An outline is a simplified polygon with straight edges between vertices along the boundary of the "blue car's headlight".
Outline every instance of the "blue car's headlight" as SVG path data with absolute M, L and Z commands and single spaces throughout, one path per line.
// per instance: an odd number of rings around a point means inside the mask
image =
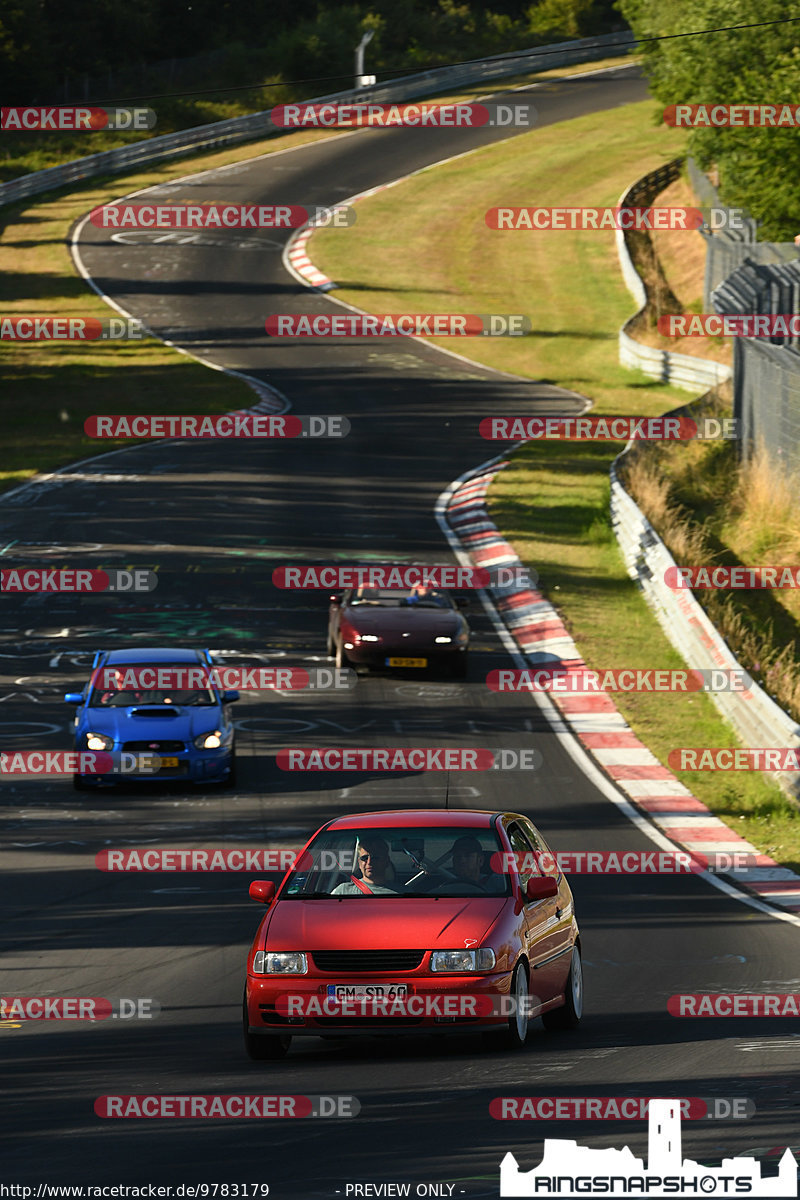
M 216 749 L 221 747 L 223 743 L 223 736 L 220 730 L 211 731 L 200 735 L 194 739 L 194 745 L 199 749 Z
M 90 731 L 85 734 L 86 744 L 87 749 L 94 751 L 109 751 L 113 749 L 114 745 L 114 739 L 104 734 Z

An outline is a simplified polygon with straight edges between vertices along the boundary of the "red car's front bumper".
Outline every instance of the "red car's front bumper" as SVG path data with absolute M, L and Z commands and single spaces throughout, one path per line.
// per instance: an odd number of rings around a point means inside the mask
M 327 1033 L 360 1035 L 388 1032 L 437 1032 L 498 1029 L 507 1026 L 511 971 L 476 976 L 469 974 L 448 976 L 421 974 L 406 977 L 395 975 L 345 976 L 315 975 L 280 977 L 248 974 L 246 988 L 249 1033 L 260 1033 L 322 1036 Z M 406 986 L 409 992 L 402 998 L 385 997 L 381 1005 L 351 1001 L 341 1011 L 328 996 L 329 987 L 341 986 L 354 987 L 365 984 L 389 987 Z

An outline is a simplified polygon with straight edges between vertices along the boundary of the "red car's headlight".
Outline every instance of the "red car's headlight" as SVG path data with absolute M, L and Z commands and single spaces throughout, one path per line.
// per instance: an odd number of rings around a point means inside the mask
M 433 951 L 431 955 L 430 968 L 432 972 L 447 973 L 460 973 L 492 970 L 496 962 L 494 951 L 488 947 L 476 950 L 458 949 Z
M 253 968 L 253 973 L 258 974 L 283 975 L 301 975 L 307 973 L 307 955 L 302 952 L 269 952 L 259 951 L 254 955 Z

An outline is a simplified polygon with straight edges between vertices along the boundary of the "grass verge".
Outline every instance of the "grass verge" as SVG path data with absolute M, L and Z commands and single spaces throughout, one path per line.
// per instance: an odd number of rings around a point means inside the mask
M 685 395 L 618 366 L 617 331 L 634 307 L 621 279 L 612 233 L 603 232 L 487 231 L 485 211 L 497 205 L 614 205 L 627 184 L 680 153 L 685 145 L 681 131 L 652 126 L 652 104 L 645 102 L 546 128 L 425 171 L 359 204 L 358 223 L 345 243 L 320 230 L 312 241 L 312 261 L 341 285 L 336 296 L 370 312 L 520 312 L 532 318 L 533 333 L 518 339 L 485 339 L 453 347 L 486 365 L 574 389 L 593 399 L 597 413 L 659 414 L 687 400 Z M 609 520 L 609 466 L 621 445 L 557 443 L 530 444 L 513 455 L 512 466 L 498 475 L 489 493 L 490 513 L 523 560 L 538 571 L 543 590 L 555 602 L 583 657 L 591 666 L 670 668 L 682 665 L 634 583 L 626 575 Z M 800 812 L 766 776 L 685 771 L 680 777 L 713 812 L 761 850 L 789 866 L 800 868 Z M 619 711 L 663 763 L 674 746 L 735 746 L 735 737 L 706 695 L 616 694 Z

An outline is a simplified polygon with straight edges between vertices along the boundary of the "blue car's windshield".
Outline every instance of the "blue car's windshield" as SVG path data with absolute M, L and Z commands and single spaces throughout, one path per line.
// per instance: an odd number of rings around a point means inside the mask
M 188 666 L 184 663 L 169 663 L 137 664 L 117 664 L 97 670 L 88 700 L 88 708 L 126 707 L 142 705 L 213 706 L 220 702 L 209 685 L 207 673 L 200 665 Z

